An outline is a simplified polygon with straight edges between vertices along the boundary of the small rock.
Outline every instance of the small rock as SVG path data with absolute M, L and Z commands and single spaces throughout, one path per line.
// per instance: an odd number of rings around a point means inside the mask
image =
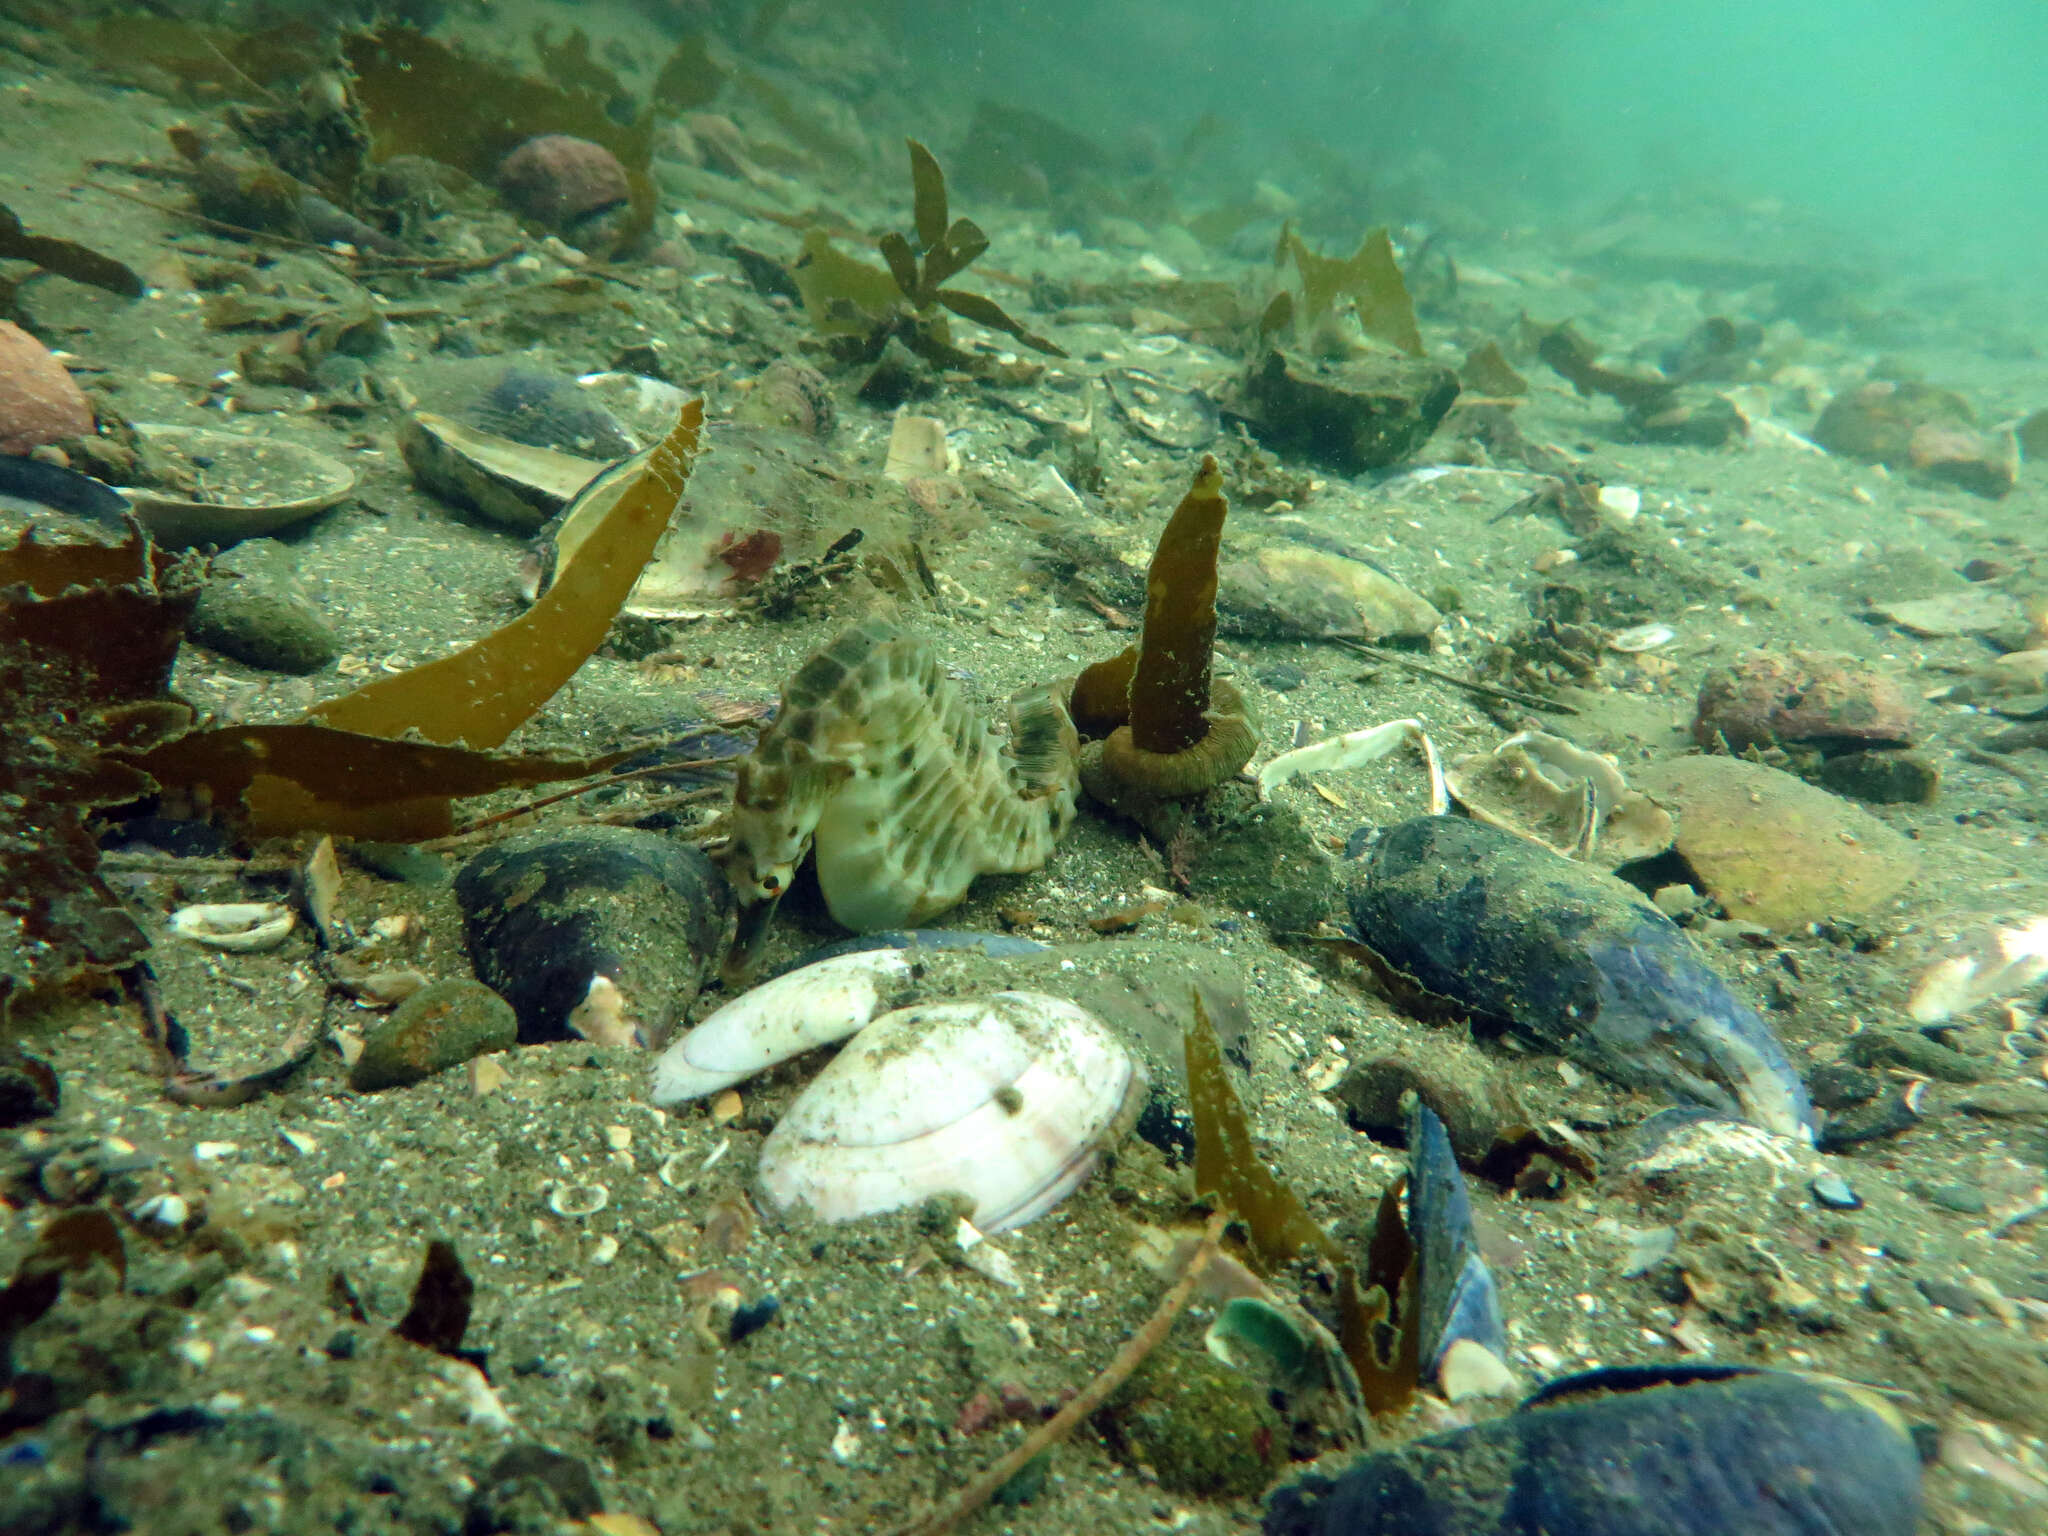
M 1895 680 L 1882 671 L 1847 656 L 1794 652 L 1785 655 L 1758 651 L 1706 674 L 1698 696 L 1693 732 L 1695 743 L 1710 751 L 1725 742 L 1725 749 L 1739 754 L 1753 747 L 1799 744 L 1838 749 L 1905 744 L 1912 740 L 1915 706 Z
M 1864 1203 L 1845 1179 L 1832 1171 L 1818 1175 L 1812 1182 L 1811 1189 L 1817 1203 L 1830 1210 L 1860 1210 Z
M 1633 406 L 1625 413 L 1625 425 L 1637 441 L 1713 449 L 1748 435 L 1748 422 L 1732 400 L 1719 394 L 1703 399 Z
M 1928 478 L 1952 484 L 1986 499 L 2000 499 L 2011 492 L 2016 478 L 2018 458 L 2016 440 L 2009 434 L 1989 434 L 1958 427 L 1928 425 L 1915 430 L 1908 446 L 1912 467 Z
M 591 141 L 563 134 L 547 134 L 528 139 L 505 157 L 498 170 L 497 182 L 508 203 L 524 216 L 556 233 L 582 250 L 601 259 L 617 252 L 630 214 L 631 187 L 626 170 L 610 150 Z
M 1911 467 L 1914 435 L 1924 427 L 1975 427 L 1975 414 L 1968 402 L 1955 392 L 1916 382 L 1877 381 L 1839 395 L 1823 410 L 1811 433 L 1813 440 L 1830 453 L 1900 469 Z
M 1276 692 L 1284 693 L 1293 691 L 1306 684 L 1307 674 L 1303 669 L 1290 663 L 1275 663 L 1254 674 L 1260 683 Z
M 94 432 L 94 416 L 85 396 L 64 366 L 32 335 L 12 323 L 0 319 L 0 454 L 27 455 L 35 448 Z
M 349 1071 L 349 1085 L 359 1093 L 409 1085 L 476 1057 L 510 1048 L 517 1042 L 518 1024 L 510 1003 L 474 980 L 454 979 L 433 984 L 412 995 L 366 1032 L 363 1050 Z
M 1934 760 L 1921 752 L 1900 750 L 1856 751 L 1828 759 L 1822 766 L 1820 780 L 1830 791 L 1873 804 L 1932 804 L 1938 796 L 1941 770 Z
M 1981 1191 L 1969 1185 L 1958 1183 L 1932 1185 L 1916 1180 L 1907 1185 L 1909 1192 L 1940 1208 L 1967 1215 L 1980 1215 L 1988 1210 L 1988 1200 Z
M 1985 1118 L 2048 1122 L 2048 1090 L 2017 1084 L 1995 1084 L 1974 1089 L 1957 1099 L 1957 1107 L 1965 1112 Z
M 1526 1119 L 1511 1091 L 1499 1083 L 1487 1058 L 1470 1043 L 1439 1037 L 1420 1048 L 1400 1048 L 1350 1066 L 1334 1091 L 1354 1128 L 1398 1141 L 1409 1120 L 1402 1101 L 1410 1090 L 1443 1122 L 1458 1158 L 1467 1164 L 1476 1163 L 1493 1145 L 1501 1128 Z
M 1819 1151 L 1837 1152 L 1862 1144 L 1900 1134 L 1917 1126 L 1920 1116 L 1906 1103 L 1902 1094 L 1894 1092 L 1847 1113 L 1828 1118 L 1818 1139 Z
M 1829 1111 L 1843 1110 L 1866 1102 L 1875 1097 L 1883 1084 L 1876 1074 L 1849 1063 L 1835 1062 L 1816 1067 L 1806 1078 L 1809 1094 L 1816 1107 Z
M 1959 1402 L 2024 1432 L 2037 1435 L 2048 1434 L 2048 1365 L 2023 1338 L 2005 1330 L 1929 1320 L 1893 1329 L 1888 1338 Z
M 1965 1084 L 1982 1082 L 1987 1072 L 1976 1061 L 1910 1028 L 1871 1028 L 1854 1035 L 1848 1042 L 1849 1057 L 1860 1067 L 1897 1066 L 1940 1081 Z
M 1288 1435 L 1258 1382 L 1191 1348 L 1153 1354 L 1096 1417 L 1118 1457 L 1150 1468 L 1167 1492 L 1223 1500 L 1256 1498 L 1286 1463 Z
M 1979 1315 L 1984 1309 L 1976 1296 L 1966 1288 L 1954 1282 L 1936 1278 L 1916 1278 L 1915 1285 L 1930 1304 L 1944 1309 L 1959 1317 L 1965 1318 Z
M 191 639 L 256 668 L 297 675 L 313 672 L 328 664 L 340 650 L 339 638 L 325 618 L 298 590 L 291 550 L 274 539 L 250 539 L 216 557 L 187 628 Z

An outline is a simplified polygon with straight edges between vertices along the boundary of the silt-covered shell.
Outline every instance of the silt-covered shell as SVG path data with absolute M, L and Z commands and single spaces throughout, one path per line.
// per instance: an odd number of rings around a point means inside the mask
M 1610 867 L 1654 856 L 1669 847 L 1676 829 L 1672 816 L 1649 797 L 1630 788 L 1613 760 L 1546 733 L 1525 730 L 1510 737 L 1491 752 L 1468 754 L 1451 761 L 1444 770 L 1449 791 L 1467 811 L 1481 821 L 1532 838 L 1559 853 Z

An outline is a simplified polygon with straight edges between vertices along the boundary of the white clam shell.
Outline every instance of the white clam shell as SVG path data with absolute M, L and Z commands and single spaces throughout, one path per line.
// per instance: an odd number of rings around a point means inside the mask
M 871 950 L 838 956 L 777 976 L 724 1005 L 671 1044 L 656 1060 L 650 1098 L 657 1107 L 668 1108 L 713 1094 L 781 1062 L 847 1037 L 866 1026 L 881 1009 L 885 991 L 893 991 L 911 979 L 911 963 L 900 950 Z
M 834 1059 L 780 1120 L 763 1145 L 758 1176 L 762 1197 L 777 1210 L 805 1204 L 822 1220 L 839 1223 L 912 1205 L 936 1195 L 958 1193 L 974 1202 L 969 1219 L 986 1234 L 1008 1230 L 1039 1217 L 1078 1186 L 1134 1118 L 1147 1084 L 1143 1069 L 1099 1020 L 1068 1001 L 1039 993 L 1008 991 L 988 997 L 902 1008 L 873 1022 Z
M 278 903 L 217 903 L 184 906 L 170 915 L 169 929 L 176 936 L 211 948 L 239 952 L 256 952 L 271 949 L 282 943 L 295 925 L 295 916 L 291 908 Z

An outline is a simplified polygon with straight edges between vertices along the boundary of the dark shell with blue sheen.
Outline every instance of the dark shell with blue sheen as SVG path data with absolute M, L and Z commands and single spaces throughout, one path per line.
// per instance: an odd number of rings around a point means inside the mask
M 1898 1417 L 1871 1394 L 1827 1379 L 1712 1365 L 1596 1371 L 1556 1382 L 1503 1418 L 1427 1438 L 1359 1460 L 1334 1479 L 1312 1475 L 1272 1495 L 1262 1529 L 1267 1536 L 1737 1536 L 1914 1536 L 1921 1513 L 1920 1461 Z
M 477 977 L 513 1004 L 522 1044 L 569 1038 L 568 1015 L 586 998 L 593 978 L 603 974 L 617 984 L 647 1046 L 659 1045 L 680 1022 L 721 955 L 734 910 L 733 894 L 722 872 L 694 846 L 658 833 L 618 827 L 582 826 L 530 834 L 492 846 L 468 861 L 454 879 L 470 957 Z
M 1515 835 L 1469 819 L 1420 817 L 1388 829 L 1353 878 L 1348 904 L 1360 938 L 1395 974 L 1479 1017 L 1498 1021 L 1616 1081 L 1745 1118 L 1783 1134 L 1811 1137 L 1816 1121 L 1804 1086 L 1770 1027 L 1706 965 L 1681 930 L 1626 883 Z

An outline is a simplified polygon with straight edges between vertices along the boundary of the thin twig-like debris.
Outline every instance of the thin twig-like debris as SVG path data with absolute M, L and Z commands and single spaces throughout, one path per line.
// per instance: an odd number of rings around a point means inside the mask
M 1231 1213 L 1219 1210 L 1209 1218 L 1202 1239 L 1175 1283 L 1162 1298 L 1154 1313 L 1091 1383 L 1009 1452 L 982 1472 L 947 1503 L 895 1529 L 889 1536 L 941 1536 L 986 1504 L 1022 1468 L 1065 1438 L 1106 1400 L 1165 1338 L 1217 1251 Z

